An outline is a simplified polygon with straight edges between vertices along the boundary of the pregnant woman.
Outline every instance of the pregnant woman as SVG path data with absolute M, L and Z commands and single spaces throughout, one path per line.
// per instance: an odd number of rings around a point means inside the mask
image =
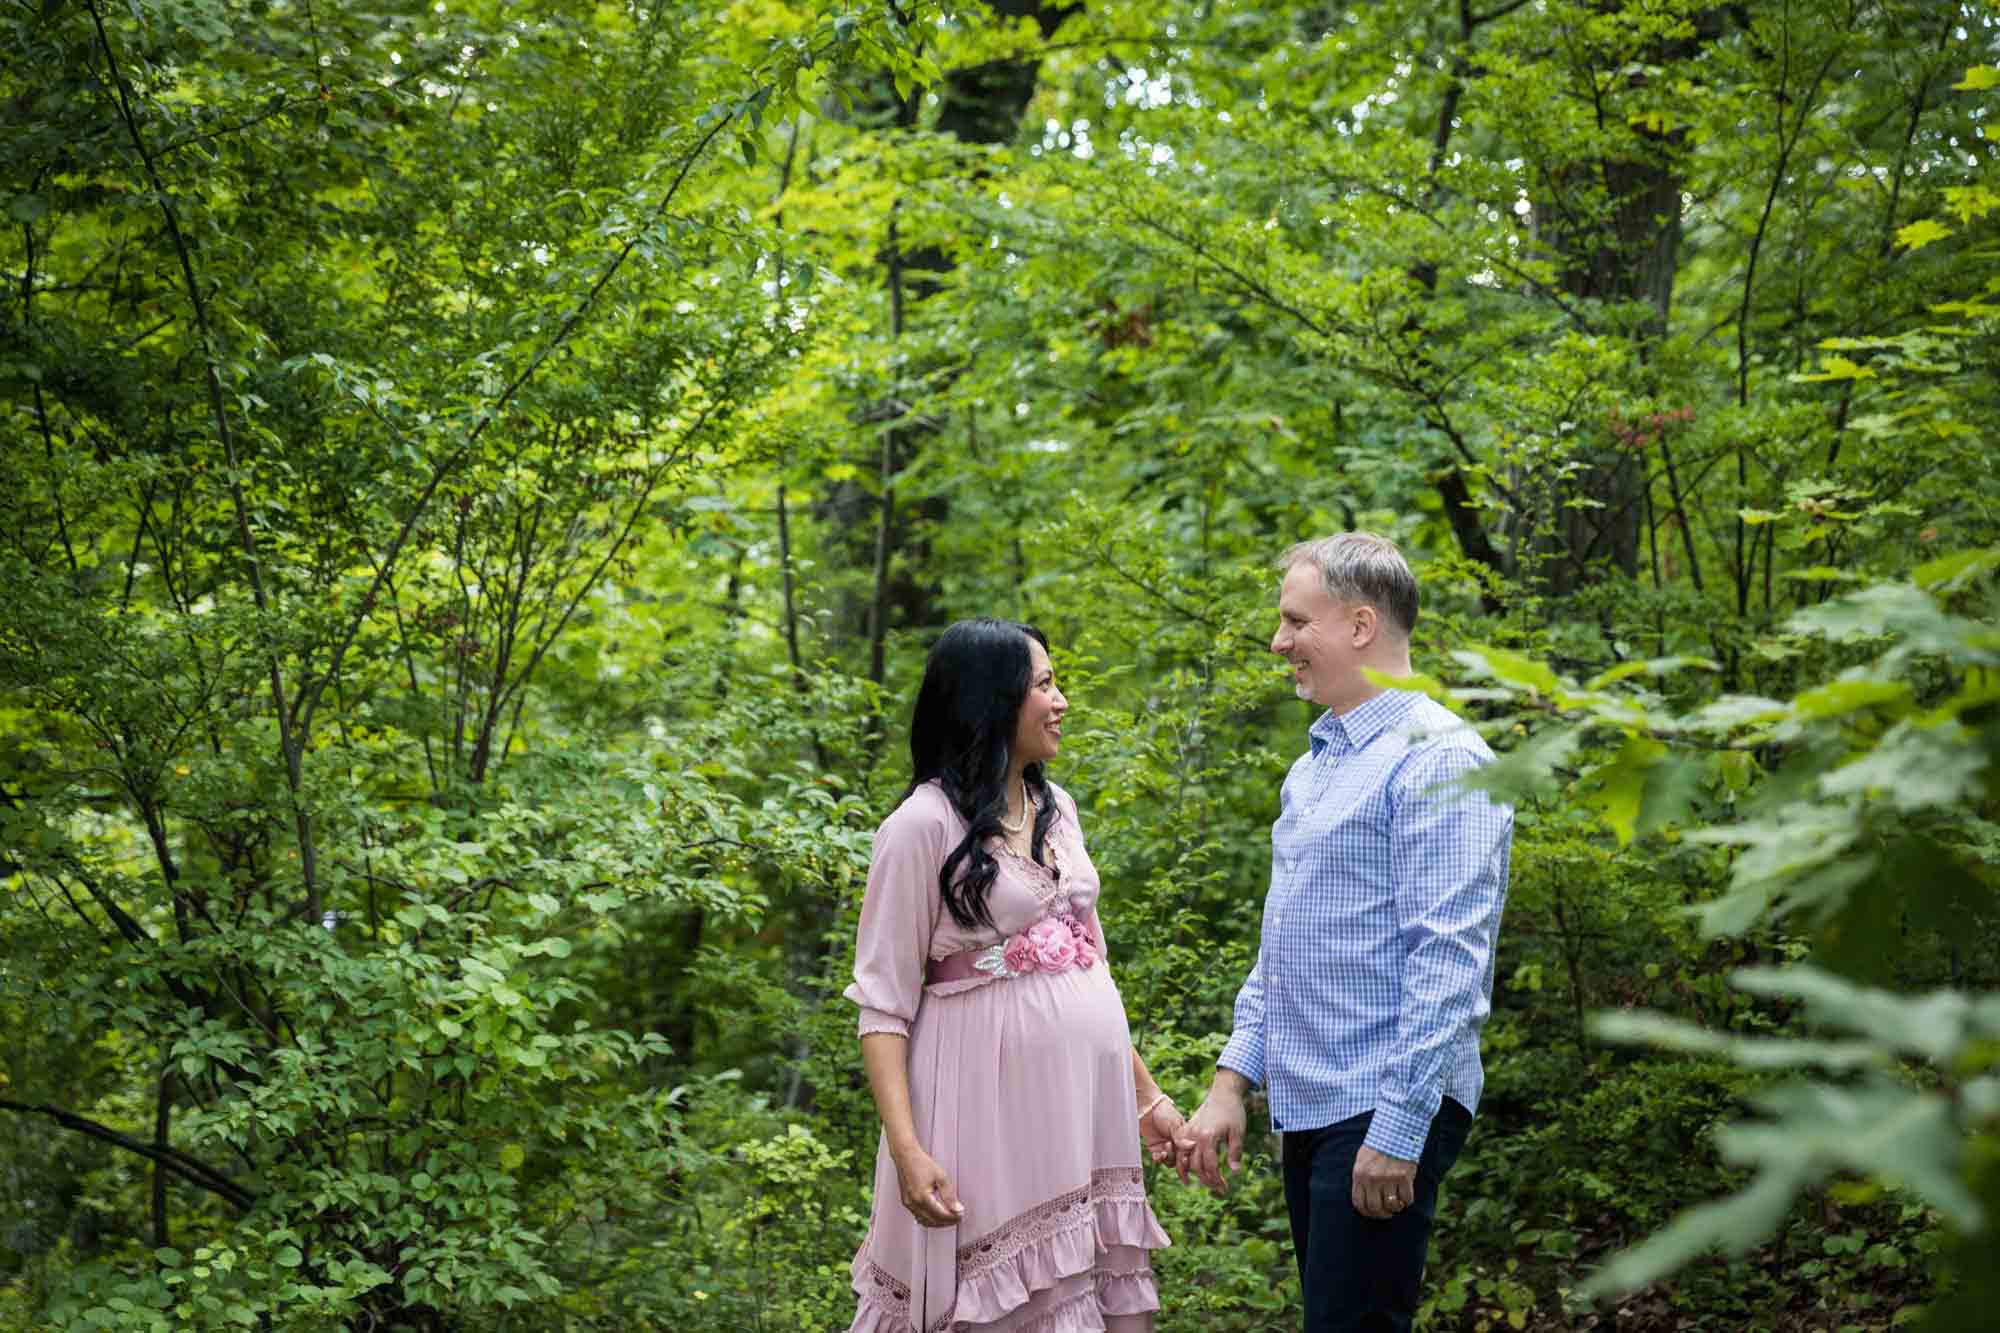
M 983 618 L 953 624 L 931 650 L 912 720 L 913 785 L 879 830 L 859 924 L 855 980 L 845 993 L 859 1006 L 862 1055 L 882 1124 L 869 1233 L 852 1265 L 859 1310 L 849 1333 L 1150 1333 L 1159 1302 L 1147 1252 L 1169 1244 L 1145 1199 L 1140 1146 L 1162 1161 L 1183 1121 L 1134 1050 L 1120 996 L 1110 976 L 1098 910 L 1099 880 L 1086 853 L 1075 804 L 1043 771 L 1058 751 L 1067 703 L 1055 682 L 1044 636 L 1031 626 Z

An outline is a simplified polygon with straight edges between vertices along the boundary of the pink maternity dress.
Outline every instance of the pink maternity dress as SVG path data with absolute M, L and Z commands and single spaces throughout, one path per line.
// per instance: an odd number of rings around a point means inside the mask
M 1103 958 L 1103 934 L 1095 913 L 1100 884 L 1082 842 L 1075 804 L 1051 785 L 1058 812 L 1041 865 L 992 844 L 1000 869 L 987 901 L 996 928 L 965 930 L 943 909 L 938 870 L 967 827 L 935 783 L 916 789 L 878 830 L 859 928 L 854 984 L 844 993 L 861 1008 L 860 1031 L 907 1034 L 910 1095 L 919 1142 L 952 1179 L 965 1213 L 955 1228 L 926 1228 L 905 1208 L 885 1135 L 878 1149 L 870 1229 L 851 1267 L 859 1308 L 849 1333 L 1143 1333 L 1159 1303 L 1147 1252 L 1169 1244 L 1145 1197 L 1128 1024 L 1107 965 L 925 984 L 929 962 L 1005 941 L 1043 918 L 1068 913 L 1082 922 Z

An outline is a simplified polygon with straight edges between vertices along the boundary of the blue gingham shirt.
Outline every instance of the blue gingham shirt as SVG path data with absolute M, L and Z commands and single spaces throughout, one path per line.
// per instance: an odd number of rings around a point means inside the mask
M 1476 1112 L 1483 1079 L 1477 1035 L 1490 1010 L 1495 940 L 1506 889 L 1513 819 L 1511 808 L 1479 793 L 1435 789 L 1493 758 L 1490 748 L 1460 718 L 1422 694 L 1391 689 L 1339 716 L 1326 712 L 1310 727 L 1310 749 L 1293 764 L 1282 789 L 1258 958 L 1235 1002 L 1234 1031 L 1217 1062 L 1267 1089 L 1275 1129 L 1306 1131 L 1374 1111 L 1365 1144 L 1391 1157 L 1416 1161 L 1444 1096 Z

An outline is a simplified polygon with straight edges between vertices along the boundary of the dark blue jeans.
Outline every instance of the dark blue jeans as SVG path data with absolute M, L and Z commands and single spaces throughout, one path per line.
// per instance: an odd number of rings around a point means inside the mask
M 1353 1164 L 1373 1118 L 1371 1111 L 1323 1128 L 1283 1134 L 1283 1183 L 1304 1295 L 1304 1333 L 1407 1333 L 1416 1312 L 1439 1184 L 1460 1154 L 1473 1117 L 1462 1105 L 1447 1097 L 1434 1119 L 1418 1165 L 1415 1203 L 1388 1220 L 1368 1219 L 1353 1208 L 1351 1190 Z

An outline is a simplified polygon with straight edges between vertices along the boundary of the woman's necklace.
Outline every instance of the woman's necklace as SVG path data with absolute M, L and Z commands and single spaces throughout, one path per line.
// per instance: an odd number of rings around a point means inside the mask
M 1020 815 L 1011 822 L 1004 817 L 999 821 L 1001 829 L 1010 839 L 1019 834 L 1026 828 L 1034 809 L 1029 800 L 1024 778 L 1021 786 L 1022 798 L 1022 810 Z

